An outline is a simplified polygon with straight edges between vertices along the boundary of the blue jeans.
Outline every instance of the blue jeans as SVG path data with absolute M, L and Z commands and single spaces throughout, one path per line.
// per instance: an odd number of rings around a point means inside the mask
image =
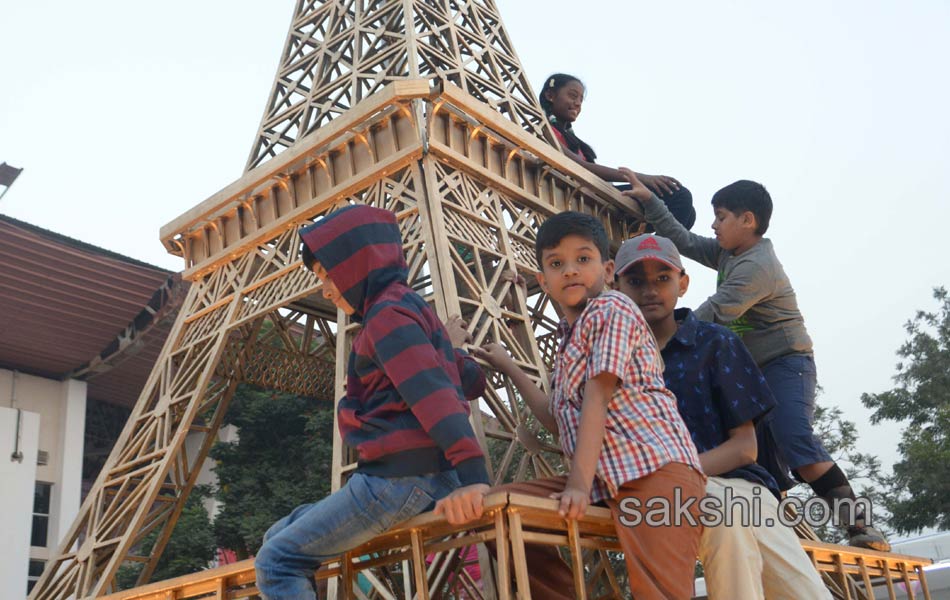
M 760 422 L 758 426 L 760 449 L 758 462 L 774 476 L 783 490 L 796 485 L 788 476 L 788 470 L 794 471 L 800 467 L 832 460 L 813 430 L 817 381 L 814 357 L 809 354 L 796 353 L 780 357 L 763 365 L 762 371 L 777 404 Z
M 368 541 L 399 523 L 432 508 L 435 502 L 459 487 L 460 483 L 455 470 L 439 473 L 408 477 L 387 478 L 355 473 L 344 487 L 317 503 L 302 505 L 274 524 L 265 534 L 263 544 L 255 559 L 257 586 L 267 600 L 315 600 L 314 572 L 325 560 L 335 557 Z

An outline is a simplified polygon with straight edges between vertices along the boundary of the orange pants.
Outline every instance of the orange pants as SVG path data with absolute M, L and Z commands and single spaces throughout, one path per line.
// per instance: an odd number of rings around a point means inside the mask
M 663 497 L 672 508 L 676 489 L 680 489 L 680 499 L 683 504 L 694 498 L 688 510 L 698 524 L 700 512 L 698 504 L 705 494 L 705 477 L 694 469 L 681 463 L 670 463 L 647 476 L 624 484 L 618 491 L 617 496 L 606 501 L 614 519 L 620 544 L 625 555 L 631 593 L 636 600 L 689 600 L 693 594 L 694 571 L 702 529 L 702 525 L 692 526 L 685 518 L 680 526 L 674 524 L 656 525 L 656 514 L 651 511 L 656 505 L 646 503 L 651 499 Z M 529 574 L 531 597 L 536 600 L 573 599 L 573 577 L 570 569 L 553 546 L 527 544 L 525 548 Z M 506 491 L 547 498 L 551 493 L 563 491 L 566 483 L 565 476 L 502 485 L 491 491 Z M 638 516 L 640 523 L 631 526 Z M 624 503 L 627 498 L 635 499 Z

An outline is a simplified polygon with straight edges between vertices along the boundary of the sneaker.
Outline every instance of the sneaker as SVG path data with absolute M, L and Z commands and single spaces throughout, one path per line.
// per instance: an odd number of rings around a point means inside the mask
M 849 545 L 856 547 L 864 548 L 882 552 L 890 552 L 891 546 L 882 533 L 878 530 L 870 526 L 849 528 Z

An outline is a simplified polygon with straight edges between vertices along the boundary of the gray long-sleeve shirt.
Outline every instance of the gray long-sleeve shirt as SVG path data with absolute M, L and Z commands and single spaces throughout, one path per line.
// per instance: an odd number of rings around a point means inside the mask
M 694 311 L 698 318 L 725 325 L 740 335 L 759 366 L 788 353 L 812 353 L 812 341 L 806 330 L 794 291 L 782 265 L 775 254 L 771 241 L 763 238 L 753 247 L 737 256 L 721 247 L 715 239 L 697 235 L 684 228 L 671 214 L 662 201 L 655 197 L 644 203 L 645 217 L 653 226 L 658 234 L 671 239 L 683 255 L 717 271 L 717 291 Z

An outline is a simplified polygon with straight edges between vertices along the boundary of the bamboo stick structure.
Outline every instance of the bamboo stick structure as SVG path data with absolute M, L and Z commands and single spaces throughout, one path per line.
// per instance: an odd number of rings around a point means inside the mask
M 616 244 L 639 230 L 641 213 L 629 199 L 561 153 L 504 28 L 494 0 L 297 0 L 281 63 L 244 175 L 160 229 L 161 242 L 185 263 L 182 277 L 191 284 L 173 329 L 119 439 L 64 540 L 32 592 L 32 600 L 87 599 L 114 593 L 118 567 L 129 562 L 143 564 L 140 585 L 150 578 L 217 433 L 237 384 L 244 382 L 332 400 L 342 395 L 346 360 L 355 325 L 321 297 L 319 281 L 300 265 L 298 228 L 342 206 L 358 202 L 394 211 L 399 219 L 412 287 L 431 303 L 442 318 L 459 313 L 467 320 L 474 344 L 501 342 L 542 389 L 555 351 L 556 314 L 541 290 L 513 285 L 508 275 L 516 271 L 533 281 L 535 231 L 548 216 L 572 208 L 598 217 Z M 483 520 L 460 530 L 426 514 L 323 567 L 316 576 L 345 598 L 510 597 L 509 578 L 524 582 L 523 542 L 538 541 L 562 545 L 576 572 L 578 597 L 618 597 L 621 593 L 608 556 L 617 549 L 609 516 L 595 508 L 582 521 L 567 525 L 545 501 L 502 494 L 491 497 Z M 553 475 L 561 469 L 558 447 L 543 436 L 506 377 L 490 372 L 487 394 L 473 408 L 473 424 L 490 458 L 490 471 L 496 483 Z M 255 594 L 252 562 L 245 562 L 115 594 L 112 598 L 242 598 Z M 882 561 L 875 553 L 853 553 L 813 546 L 815 567 L 850 579 L 855 563 L 863 582 L 889 571 L 894 579 L 924 580 L 920 560 Z M 498 561 L 481 560 L 485 590 L 467 576 L 460 548 L 497 539 Z M 337 489 L 356 465 L 335 433 L 332 488 Z M 142 540 L 154 532 L 158 538 L 149 556 L 138 554 Z M 199 439 L 198 452 L 188 453 L 185 438 Z M 360 578 L 372 591 L 353 585 Z
M 524 560 L 524 545 L 531 542 L 561 547 L 569 565 L 577 571 L 575 595 L 578 599 L 623 598 L 622 586 L 603 557 L 620 549 L 608 509 L 592 507 L 581 520 L 567 522 L 556 514 L 556 501 L 500 492 L 487 496 L 483 517 L 462 527 L 453 527 L 431 514 L 420 515 L 394 528 L 383 535 L 323 566 L 315 575 L 316 582 L 337 581 L 341 598 L 420 598 L 453 597 L 443 593 L 447 583 L 456 582 L 454 597 L 486 598 L 484 587 L 467 578 L 461 552 L 476 543 L 497 542 L 496 567 L 481 579 L 495 582 L 498 600 L 514 597 L 507 583 L 512 576 L 518 581 L 519 598 L 531 598 Z M 860 550 L 804 539 L 800 542 L 818 571 L 836 583 L 830 588 L 835 599 L 872 600 L 876 589 L 886 589 L 890 600 L 901 598 L 931 600 L 923 569 L 931 561 L 903 555 Z M 107 596 L 105 600 L 229 600 L 257 594 L 253 560 L 246 561 L 132 589 Z M 452 559 L 441 565 L 424 559 L 437 553 L 449 554 Z M 373 592 L 365 593 L 357 583 L 360 577 L 374 585 Z M 920 594 L 913 590 L 918 583 Z

